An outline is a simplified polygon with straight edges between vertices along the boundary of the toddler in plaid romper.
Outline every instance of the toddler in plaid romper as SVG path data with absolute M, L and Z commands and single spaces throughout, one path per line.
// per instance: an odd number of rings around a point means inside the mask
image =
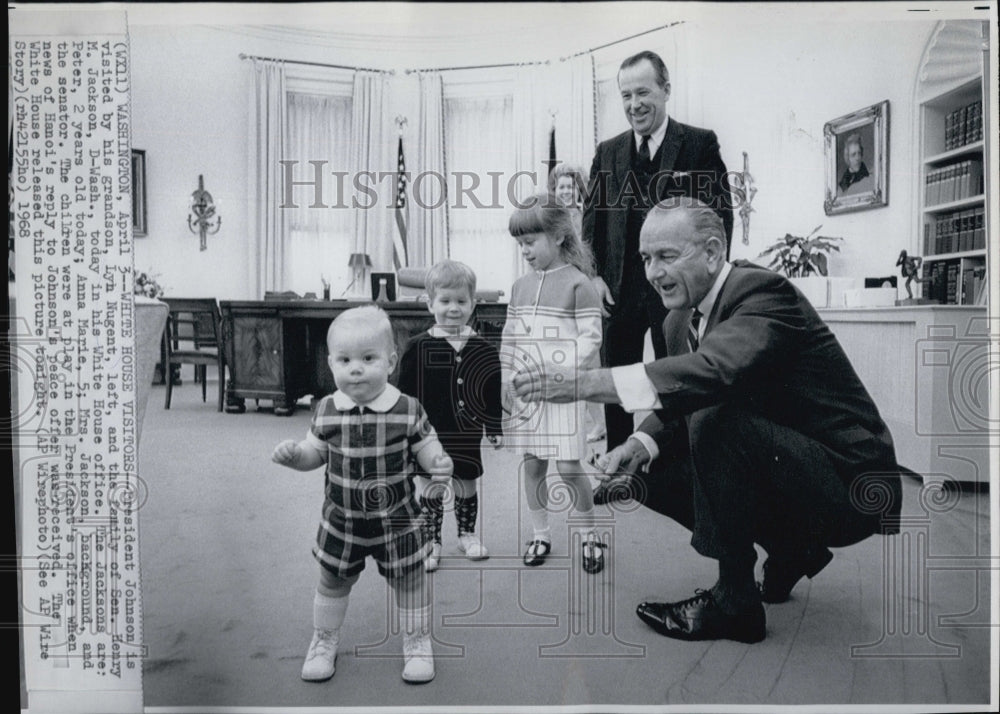
M 302 441 L 285 440 L 274 449 L 272 460 L 302 472 L 326 464 L 325 496 L 314 554 L 320 564 L 320 580 L 313 602 L 314 633 L 302 671 L 302 678 L 313 682 L 328 679 L 334 674 L 339 634 L 346 612 L 350 590 L 364 568 L 366 556 L 371 555 L 394 591 L 404 631 L 404 681 L 425 683 L 435 676 L 430 634 L 430 603 L 424 583 L 423 561 L 430 546 L 422 539 L 420 507 L 414 492 L 412 459 L 436 481 L 448 482 L 454 469 L 420 403 L 387 383 L 398 358 L 388 315 L 375 305 L 346 310 L 333 321 L 328 332 L 329 362 L 338 390 L 318 403 L 309 432 Z

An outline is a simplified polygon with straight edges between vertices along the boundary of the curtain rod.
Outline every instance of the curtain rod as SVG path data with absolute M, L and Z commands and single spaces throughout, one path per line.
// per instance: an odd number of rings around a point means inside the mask
M 357 71 L 366 71 L 389 74 L 395 74 L 395 70 L 387 70 L 372 68 L 349 66 L 336 64 L 307 61 L 292 60 L 252 55 L 248 55 L 240 52 L 239 57 L 242 61 L 249 59 L 283 63 L 341 69 Z
M 536 61 L 509 63 L 488 64 L 484 65 L 446 67 L 419 69 L 409 69 L 405 70 L 406 74 L 430 72 L 455 71 L 463 70 L 484 69 L 533 66 L 551 64 L 548 59 L 543 61 Z
M 484 65 L 447 67 L 428 69 L 407 69 L 406 74 L 425 72 L 455 71 L 460 70 L 518 67 L 550 64 L 549 60 L 541 61 L 514 63 L 507 63 Z M 558 61 L 565 61 L 609 47 L 655 32 L 682 24 L 684 21 L 677 21 L 644 31 L 592 48 L 575 53 L 566 57 L 560 57 Z
M 592 48 L 578 52 L 567 57 L 561 57 L 559 61 L 563 61 L 594 52 L 603 49 L 655 32 L 673 27 L 680 24 L 684 24 L 684 21 L 677 21 L 641 32 Z
M 550 64 L 549 60 L 540 61 L 462 66 L 404 70 L 406 74 L 426 72 L 435 72 L 532 66 Z M 395 74 L 395 70 L 385 70 L 306 61 L 288 60 L 250 55 L 240 53 L 240 59 L 254 59 L 277 62 L 361 71 L 368 71 Z M 588 54 L 661 30 L 667 29 L 683 23 L 683 21 L 676 21 L 671 23 L 641 32 L 595 47 L 575 53 L 566 57 L 560 57 L 558 61 L 564 61 Z

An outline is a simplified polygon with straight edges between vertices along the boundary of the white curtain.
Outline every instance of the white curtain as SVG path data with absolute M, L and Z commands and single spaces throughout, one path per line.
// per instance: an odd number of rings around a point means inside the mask
M 514 185 L 514 191 L 519 200 L 547 189 L 547 164 L 549 135 L 553 120 L 551 112 L 559 110 L 559 99 L 553 95 L 552 72 L 544 66 L 526 66 L 518 68 L 513 90 L 513 109 L 515 120 L 514 146 L 516 171 L 521 172 Z
M 558 115 L 557 128 L 557 150 L 558 158 L 581 167 L 586 176 L 591 164 L 596 146 L 595 139 L 596 127 L 594 66 L 592 53 L 587 54 L 567 60 L 564 64 L 569 75 L 568 80 L 570 93 L 568 106 L 573 110 Z
M 441 182 L 430 178 L 420 182 L 422 196 L 414 197 L 412 190 L 412 178 L 419 174 L 445 176 L 444 110 L 442 81 L 439 72 L 419 73 L 419 112 L 414 160 L 411 168 L 409 156 L 410 149 L 404 145 L 404 150 L 407 154 L 407 168 L 411 174 L 409 204 L 410 234 L 408 244 L 409 264 L 413 266 L 428 266 L 449 256 L 446 195 L 442 195 Z
M 293 181 L 312 181 L 315 176 L 321 183 L 320 205 L 315 204 L 315 192 L 311 186 L 295 186 L 292 196 L 296 208 L 286 208 L 286 218 L 289 231 L 285 259 L 287 279 L 282 288 L 302 294 L 313 292 L 319 296 L 324 278 L 329 283 L 332 297 L 339 297 L 349 284 L 348 257 L 353 250 L 354 209 L 350 208 L 352 193 L 349 175 L 341 180 L 334 176 L 333 171 L 343 171 L 349 160 L 352 124 L 352 98 L 347 96 L 326 96 L 289 92 L 288 99 L 286 160 L 294 162 Z
M 507 222 L 513 205 L 508 196 L 508 183 L 516 171 L 517 163 L 514 149 L 516 134 L 513 113 L 513 98 L 509 95 L 448 98 L 444 100 L 446 164 L 449 191 L 448 210 L 449 249 L 451 258 L 468 264 L 477 274 L 480 288 L 503 289 L 507 297 L 515 275 L 515 260 L 519 259 L 514 242 L 507 230 Z M 455 189 L 459 183 L 468 190 L 474 181 L 473 175 L 479 179 L 479 188 L 462 193 Z
M 598 140 L 603 141 L 611 138 L 628 129 L 629 125 L 624 113 L 621 97 L 616 77 L 612 76 L 597 81 L 597 105 L 596 109 L 598 134 Z M 668 104 L 668 113 L 671 108 Z
M 250 123 L 248 155 L 249 178 L 248 187 L 248 205 L 251 211 L 248 222 L 251 232 L 252 258 L 250 262 L 250 284 L 253 297 L 261 298 L 266 290 L 283 290 L 287 277 L 285 261 L 285 241 L 286 233 L 285 212 L 280 209 L 282 201 L 282 165 L 286 120 L 285 68 L 283 63 L 258 60 L 252 60 L 253 90 L 250 96 Z
M 553 72 L 543 65 L 532 65 L 519 68 L 516 75 L 513 97 L 513 108 L 515 120 L 515 169 L 518 176 L 509 189 L 518 202 L 524 202 L 533 195 L 547 190 L 548 171 L 547 166 L 549 138 L 553 122 L 552 111 L 559 111 L 558 100 L 553 93 Z M 526 273 L 527 267 L 515 245 L 510 263 L 514 279 Z
M 391 230 L 395 230 L 390 221 L 393 209 L 393 181 L 389 178 L 379 182 L 377 174 L 396 172 L 396 135 L 388 130 L 393 118 L 386 116 L 386 76 L 381 72 L 357 71 L 354 78 L 350 166 L 352 173 L 351 178 L 358 180 L 363 188 L 352 192 L 361 205 L 354 210 L 354 252 L 369 253 L 375 270 L 389 270 L 393 268 Z M 362 171 L 374 174 L 362 175 Z

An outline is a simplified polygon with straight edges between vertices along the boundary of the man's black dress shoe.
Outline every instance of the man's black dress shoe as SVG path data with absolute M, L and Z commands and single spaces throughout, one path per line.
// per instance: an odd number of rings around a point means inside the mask
M 729 639 L 747 643 L 755 643 L 764 639 L 766 634 L 764 609 L 760 603 L 755 603 L 744 611 L 734 615 L 727 614 L 717 605 L 711 593 L 706 590 L 697 590 L 695 596 L 687 600 L 675 603 L 642 602 L 637 606 L 637 616 L 659 633 L 672 638 L 691 641 L 702 640 Z
M 593 493 L 593 502 L 597 505 L 602 505 L 618 501 L 625 501 L 635 498 L 634 488 L 631 484 L 631 479 L 627 477 L 616 477 L 600 483 Z
M 762 566 L 763 578 L 759 586 L 762 601 L 773 604 L 787 601 L 793 588 L 803 576 L 812 578 L 817 574 L 831 561 L 833 556 L 829 549 L 824 547 L 810 550 L 796 558 L 783 558 L 769 557 Z

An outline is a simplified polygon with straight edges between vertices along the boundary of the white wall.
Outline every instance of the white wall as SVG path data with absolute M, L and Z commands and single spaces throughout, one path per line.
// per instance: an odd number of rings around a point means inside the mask
M 896 274 L 895 262 L 901 249 L 913 252 L 917 246 L 913 199 L 915 156 L 913 87 L 923 50 L 935 24 L 931 22 L 858 22 L 846 17 L 821 23 L 742 22 L 738 25 L 698 25 L 689 44 L 697 51 L 698 84 L 702 87 L 700 116 L 691 119 L 717 130 L 725 162 L 731 170 L 741 170 L 745 150 L 758 192 L 752 204 L 749 245 L 742 244 L 742 222 L 736 216 L 732 257 L 752 259 L 784 233 L 803 235 L 822 225 L 821 235 L 844 237 L 841 252 L 831 256 L 830 275 L 859 278 Z M 890 104 L 888 206 L 830 217 L 824 214 L 825 170 L 823 127 L 825 122 L 888 99 Z
M 133 148 L 146 150 L 148 236 L 135 239 L 135 269 L 156 272 L 168 296 L 215 296 L 221 299 L 249 299 L 259 297 L 248 294 L 247 151 L 249 73 L 237 55 L 247 44 L 227 33 L 199 26 L 130 29 L 132 68 Z M 207 251 L 199 251 L 199 237 L 189 230 L 186 220 L 191 192 L 196 189 L 199 174 L 204 175 L 205 187 L 219 204 L 222 223 L 219 233 L 208 237 Z
M 831 261 L 831 275 L 857 277 L 894 274 L 898 250 L 916 248 L 913 196 L 913 85 L 922 51 L 934 25 L 930 21 L 786 23 L 740 20 L 695 21 L 670 30 L 669 46 L 677 48 L 677 67 L 672 68 L 677 118 L 716 130 L 729 168 L 742 168 L 742 151 L 747 151 L 758 191 L 753 206 L 749 246 L 741 244 L 742 228 L 736 217 L 733 257 L 755 258 L 767 244 L 786 232 L 805 233 L 822 223 L 824 235 L 844 236 L 845 246 Z M 237 57 L 242 53 L 325 62 L 378 66 L 378 52 L 363 46 L 331 55 L 330 49 L 308 44 L 295 45 L 228 27 L 139 25 L 131 26 L 133 70 L 133 145 L 146 150 L 149 236 L 136 240 L 136 268 L 156 272 L 172 296 L 213 294 L 222 299 L 255 299 L 248 288 L 247 154 L 249 67 Z M 829 120 L 886 99 L 891 102 L 889 206 L 830 218 L 823 213 L 824 181 L 822 126 Z M 208 251 L 201 252 L 186 224 L 187 201 L 200 173 L 221 207 L 222 231 L 208 238 Z M 655 35 L 598 53 L 598 77 L 641 45 L 655 47 L 668 41 Z M 470 48 L 465 62 L 477 63 L 475 48 Z M 414 56 L 413 66 L 427 66 L 429 60 Z

